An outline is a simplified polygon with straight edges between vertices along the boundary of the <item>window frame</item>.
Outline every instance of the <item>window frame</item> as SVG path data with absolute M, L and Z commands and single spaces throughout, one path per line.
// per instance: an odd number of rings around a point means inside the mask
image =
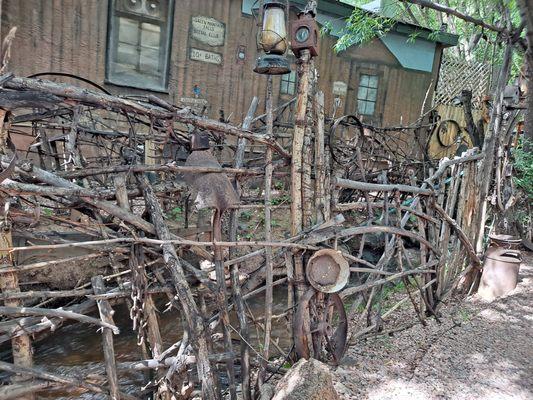
M 376 115 L 377 108 L 379 96 L 379 90 L 380 78 L 379 74 L 371 73 L 367 73 L 366 71 L 360 73 L 359 76 L 357 88 L 356 99 L 357 111 L 359 115 L 370 117 L 375 117 Z M 365 112 L 368 103 L 373 103 L 373 112 L 370 114 L 366 113 L 362 113 L 359 107 L 359 103 L 360 101 L 365 103 Z M 376 79 L 376 86 L 369 86 L 369 84 L 362 86 L 363 77 L 368 77 Z M 376 91 L 374 100 L 368 99 L 368 88 Z M 361 88 L 367 89 L 367 94 L 364 98 L 360 98 L 359 95 Z
M 168 6 L 167 11 L 166 21 L 163 23 L 156 18 L 142 15 L 132 15 L 126 12 L 120 10 L 116 7 L 118 0 L 109 0 L 108 4 L 107 35 L 106 49 L 105 82 L 116 86 L 127 87 L 164 93 L 169 93 L 169 82 L 172 40 L 174 20 L 174 0 L 165 0 Z M 160 53 L 162 68 L 162 75 L 159 84 L 155 84 L 147 80 L 139 79 L 135 79 L 130 76 L 122 78 L 113 69 L 112 63 L 117 60 L 119 27 L 118 18 L 123 17 L 135 20 L 140 23 L 149 23 L 161 26 L 161 36 L 165 42 L 160 48 Z

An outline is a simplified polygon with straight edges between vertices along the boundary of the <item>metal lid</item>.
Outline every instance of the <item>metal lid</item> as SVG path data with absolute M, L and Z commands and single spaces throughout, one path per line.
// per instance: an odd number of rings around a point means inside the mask
M 502 242 L 512 244 L 516 244 L 521 243 L 521 239 L 511 235 L 497 234 L 489 234 L 489 239 L 490 239 L 497 242 Z
M 306 269 L 306 276 L 311 285 L 317 290 L 324 293 L 334 293 L 338 292 L 344 288 L 348 282 L 349 276 L 349 264 L 339 251 L 331 249 L 321 249 L 314 254 L 308 261 Z

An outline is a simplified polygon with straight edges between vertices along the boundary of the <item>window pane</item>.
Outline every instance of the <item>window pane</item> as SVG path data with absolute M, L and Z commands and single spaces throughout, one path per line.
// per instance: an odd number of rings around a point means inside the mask
M 144 72 L 156 75 L 160 72 L 159 65 L 159 50 L 153 50 L 149 48 L 142 47 L 139 62 L 139 69 Z
M 118 18 L 119 26 L 119 33 L 118 38 L 119 42 L 128 44 L 133 45 L 137 45 L 138 41 L 138 26 L 139 26 L 137 21 L 122 17 Z
M 287 82 L 282 79 L 281 82 L 280 92 L 283 94 L 289 93 L 288 92 L 288 82 Z
M 296 83 L 297 77 L 296 73 L 295 71 L 291 71 L 291 73 L 289 75 L 289 81 L 295 83 Z
M 361 100 L 358 100 L 358 111 L 360 114 L 364 114 L 365 106 L 365 102 Z
M 358 103 L 358 112 L 363 115 L 373 115 L 374 113 L 375 107 L 375 103 L 370 101 L 359 100 Z
M 144 47 L 151 47 L 157 50 L 160 46 L 161 38 L 161 30 L 160 26 L 147 23 L 141 23 L 141 40 L 140 45 Z
M 372 88 L 377 88 L 378 84 L 378 77 L 376 76 L 369 76 L 368 79 L 368 86 Z
M 296 91 L 296 85 L 293 81 L 292 83 L 289 83 L 288 92 L 288 94 L 294 95 Z
M 375 102 L 377 98 L 377 89 L 367 89 L 367 100 L 370 100 Z
M 372 115 L 374 114 L 375 104 L 374 102 L 366 102 L 366 110 L 365 115 Z
M 369 76 L 367 75 L 361 75 L 360 82 L 360 86 L 364 86 L 367 87 L 368 85 L 368 80 Z
M 137 46 L 133 46 L 128 44 L 120 43 L 119 42 L 117 52 L 117 62 L 121 64 L 125 64 L 131 66 L 132 68 L 136 66 L 138 58 Z
M 365 87 L 361 87 L 360 85 L 358 92 L 358 99 L 366 100 L 367 98 L 368 89 Z

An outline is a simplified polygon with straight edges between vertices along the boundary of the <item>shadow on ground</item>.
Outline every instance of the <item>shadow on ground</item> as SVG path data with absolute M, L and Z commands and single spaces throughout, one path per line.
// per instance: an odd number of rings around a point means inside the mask
M 492 302 L 485 302 L 475 297 L 464 302 L 458 307 L 446 307 L 441 325 L 431 320 L 427 327 L 417 326 L 391 337 L 376 337 L 349 349 L 343 363 L 335 370 L 336 388 L 343 399 L 474 399 L 478 400 L 533 399 L 533 252 L 525 256 L 520 272 L 520 282 L 516 289 L 508 295 Z

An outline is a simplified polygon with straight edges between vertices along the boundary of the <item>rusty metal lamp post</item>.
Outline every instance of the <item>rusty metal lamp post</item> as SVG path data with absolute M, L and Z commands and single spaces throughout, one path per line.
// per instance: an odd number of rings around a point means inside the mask
M 254 72 L 261 74 L 274 75 L 286 74 L 290 72 L 290 63 L 285 55 L 288 49 L 288 44 L 286 20 L 287 5 L 285 0 L 264 0 L 262 6 L 262 27 L 258 37 L 258 41 L 259 49 L 263 52 L 256 61 Z

